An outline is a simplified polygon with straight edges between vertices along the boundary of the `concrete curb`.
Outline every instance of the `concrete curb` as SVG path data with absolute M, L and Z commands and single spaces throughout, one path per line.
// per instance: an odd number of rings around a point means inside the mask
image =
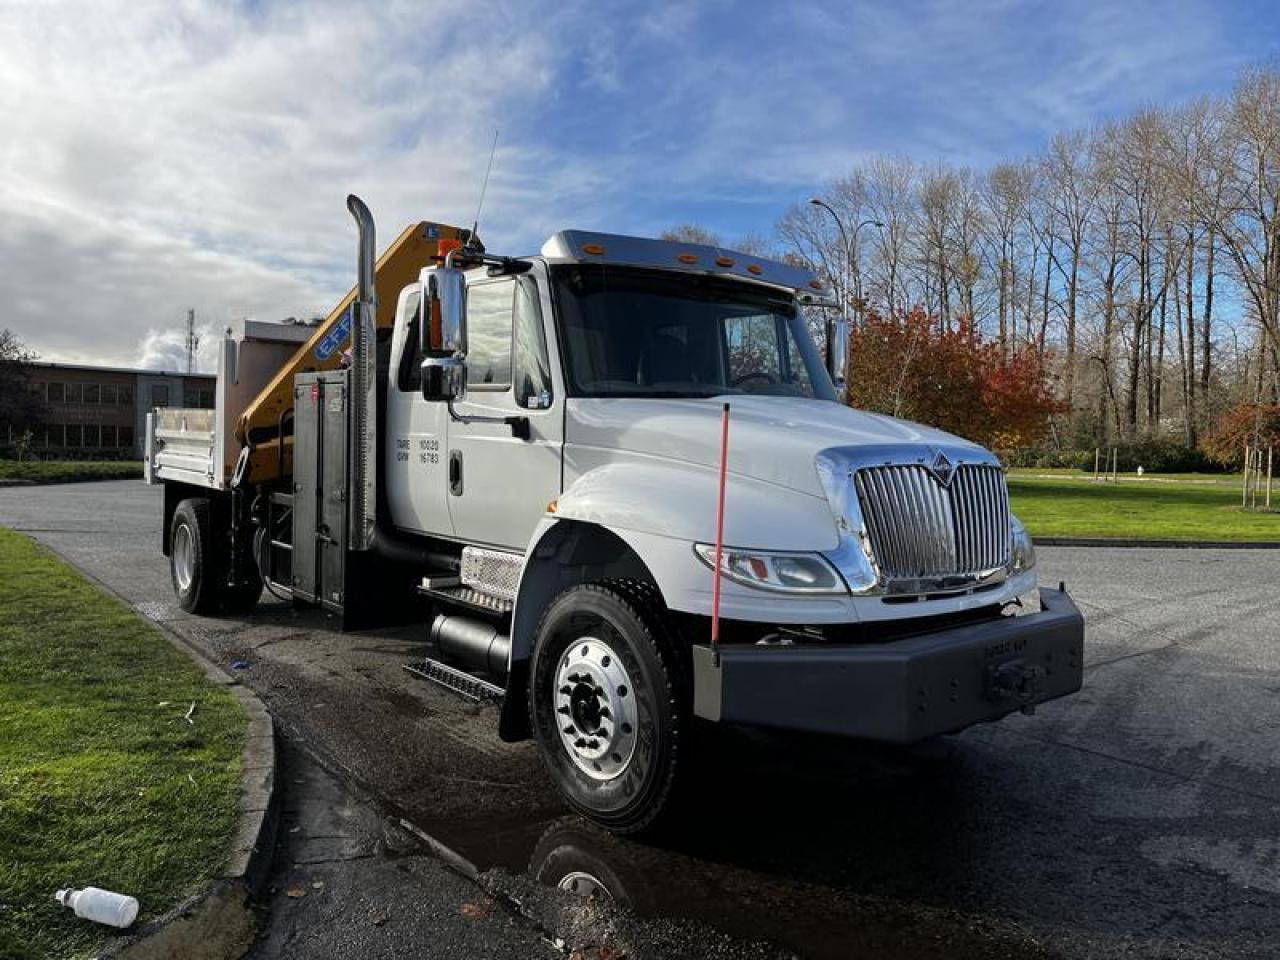
M 188 656 L 214 685 L 228 687 L 250 720 L 243 748 L 239 820 L 232 838 L 229 858 L 221 875 L 203 891 L 131 933 L 112 938 L 98 954 L 96 960 L 233 960 L 247 951 L 256 933 L 256 917 L 250 901 L 264 890 L 269 877 L 279 822 L 279 798 L 275 789 L 276 759 L 274 721 L 259 698 L 164 624 L 145 617 L 125 597 L 48 544 L 40 543 L 104 592 L 123 603 L 157 629 L 170 644 Z
M 1113 538 L 1035 537 L 1034 542 L 1038 546 L 1146 548 L 1189 549 L 1280 549 L 1280 541 L 1233 541 L 1137 539 Z

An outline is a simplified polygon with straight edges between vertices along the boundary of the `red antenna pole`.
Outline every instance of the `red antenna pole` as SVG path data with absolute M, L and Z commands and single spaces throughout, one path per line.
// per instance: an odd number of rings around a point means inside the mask
M 718 664 L 718 650 L 720 623 L 721 575 L 727 462 L 730 404 L 725 402 L 722 413 L 722 429 L 720 459 L 715 558 L 713 573 L 713 586 L 711 644 L 715 660 Z

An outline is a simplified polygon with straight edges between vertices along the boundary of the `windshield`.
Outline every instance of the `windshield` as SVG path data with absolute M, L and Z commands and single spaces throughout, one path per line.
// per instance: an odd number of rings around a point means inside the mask
M 834 390 L 801 318 L 789 300 L 740 282 L 710 277 L 594 265 L 572 265 L 552 268 L 571 391 L 579 396 L 674 397 L 705 397 L 729 394 L 749 394 L 834 399 Z

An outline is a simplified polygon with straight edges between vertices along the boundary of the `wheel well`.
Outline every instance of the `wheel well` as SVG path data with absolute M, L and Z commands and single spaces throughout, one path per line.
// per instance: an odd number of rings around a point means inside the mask
M 167 557 L 171 552 L 171 529 L 174 515 L 178 506 L 182 501 L 190 499 L 203 499 L 209 501 L 215 529 L 226 529 L 230 521 L 230 500 L 229 496 L 185 483 L 165 482 L 163 486 L 164 492 L 164 508 L 162 532 L 162 554 Z
M 499 726 L 499 736 L 508 741 L 527 739 L 530 735 L 525 692 L 528 673 L 527 668 L 537 627 L 548 604 L 563 591 L 579 584 L 617 578 L 641 580 L 657 586 L 657 582 L 640 556 L 620 536 L 601 526 L 579 521 L 561 520 L 548 530 L 530 553 L 522 576 L 511 628 L 511 654 L 506 691 Z

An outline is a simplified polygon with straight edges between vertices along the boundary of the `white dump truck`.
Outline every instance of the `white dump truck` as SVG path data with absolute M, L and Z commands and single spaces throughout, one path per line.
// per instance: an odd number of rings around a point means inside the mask
M 1063 588 L 1037 590 L 1034 545 L 1010 509 L 1003 469 L 990 451 L 938 430 L 852 409 L 841 402 L 846 330 L 836 323 L 825 363 L 809 334 L 805 315 L 826 303 L 822 283 L 806 269 L 709 246 L 576 231 L 558 232 L 536 256 L 494 256 L 468 231 L 427 221 L 408 228 L 376 263 L 373 222 L 365 206 L 354 196 L 347 202 L 359 228 L 359 283 L 317 329 L 249 322 L 230 332 L 222 346 L 215 411 L 156 410 L 148 431 L 147 478 L 165 486 L 164 547 L 180 604 L 201 614 L 245 611 L 267 590 L 283 598 L 328 609 L 349 628 L 394 621 L 422 623 L 425 655 L 412 669 L 466 697 L 497 700 L 503 739 L 535 738 L 549 775 L 575 810 L 620 833 L 645 828 L 671 806 L 690 761 L 690 728 L 698 720 L 906 744 L 965 729 L 1076 691 L 1082 680 L 1083 619 Z

